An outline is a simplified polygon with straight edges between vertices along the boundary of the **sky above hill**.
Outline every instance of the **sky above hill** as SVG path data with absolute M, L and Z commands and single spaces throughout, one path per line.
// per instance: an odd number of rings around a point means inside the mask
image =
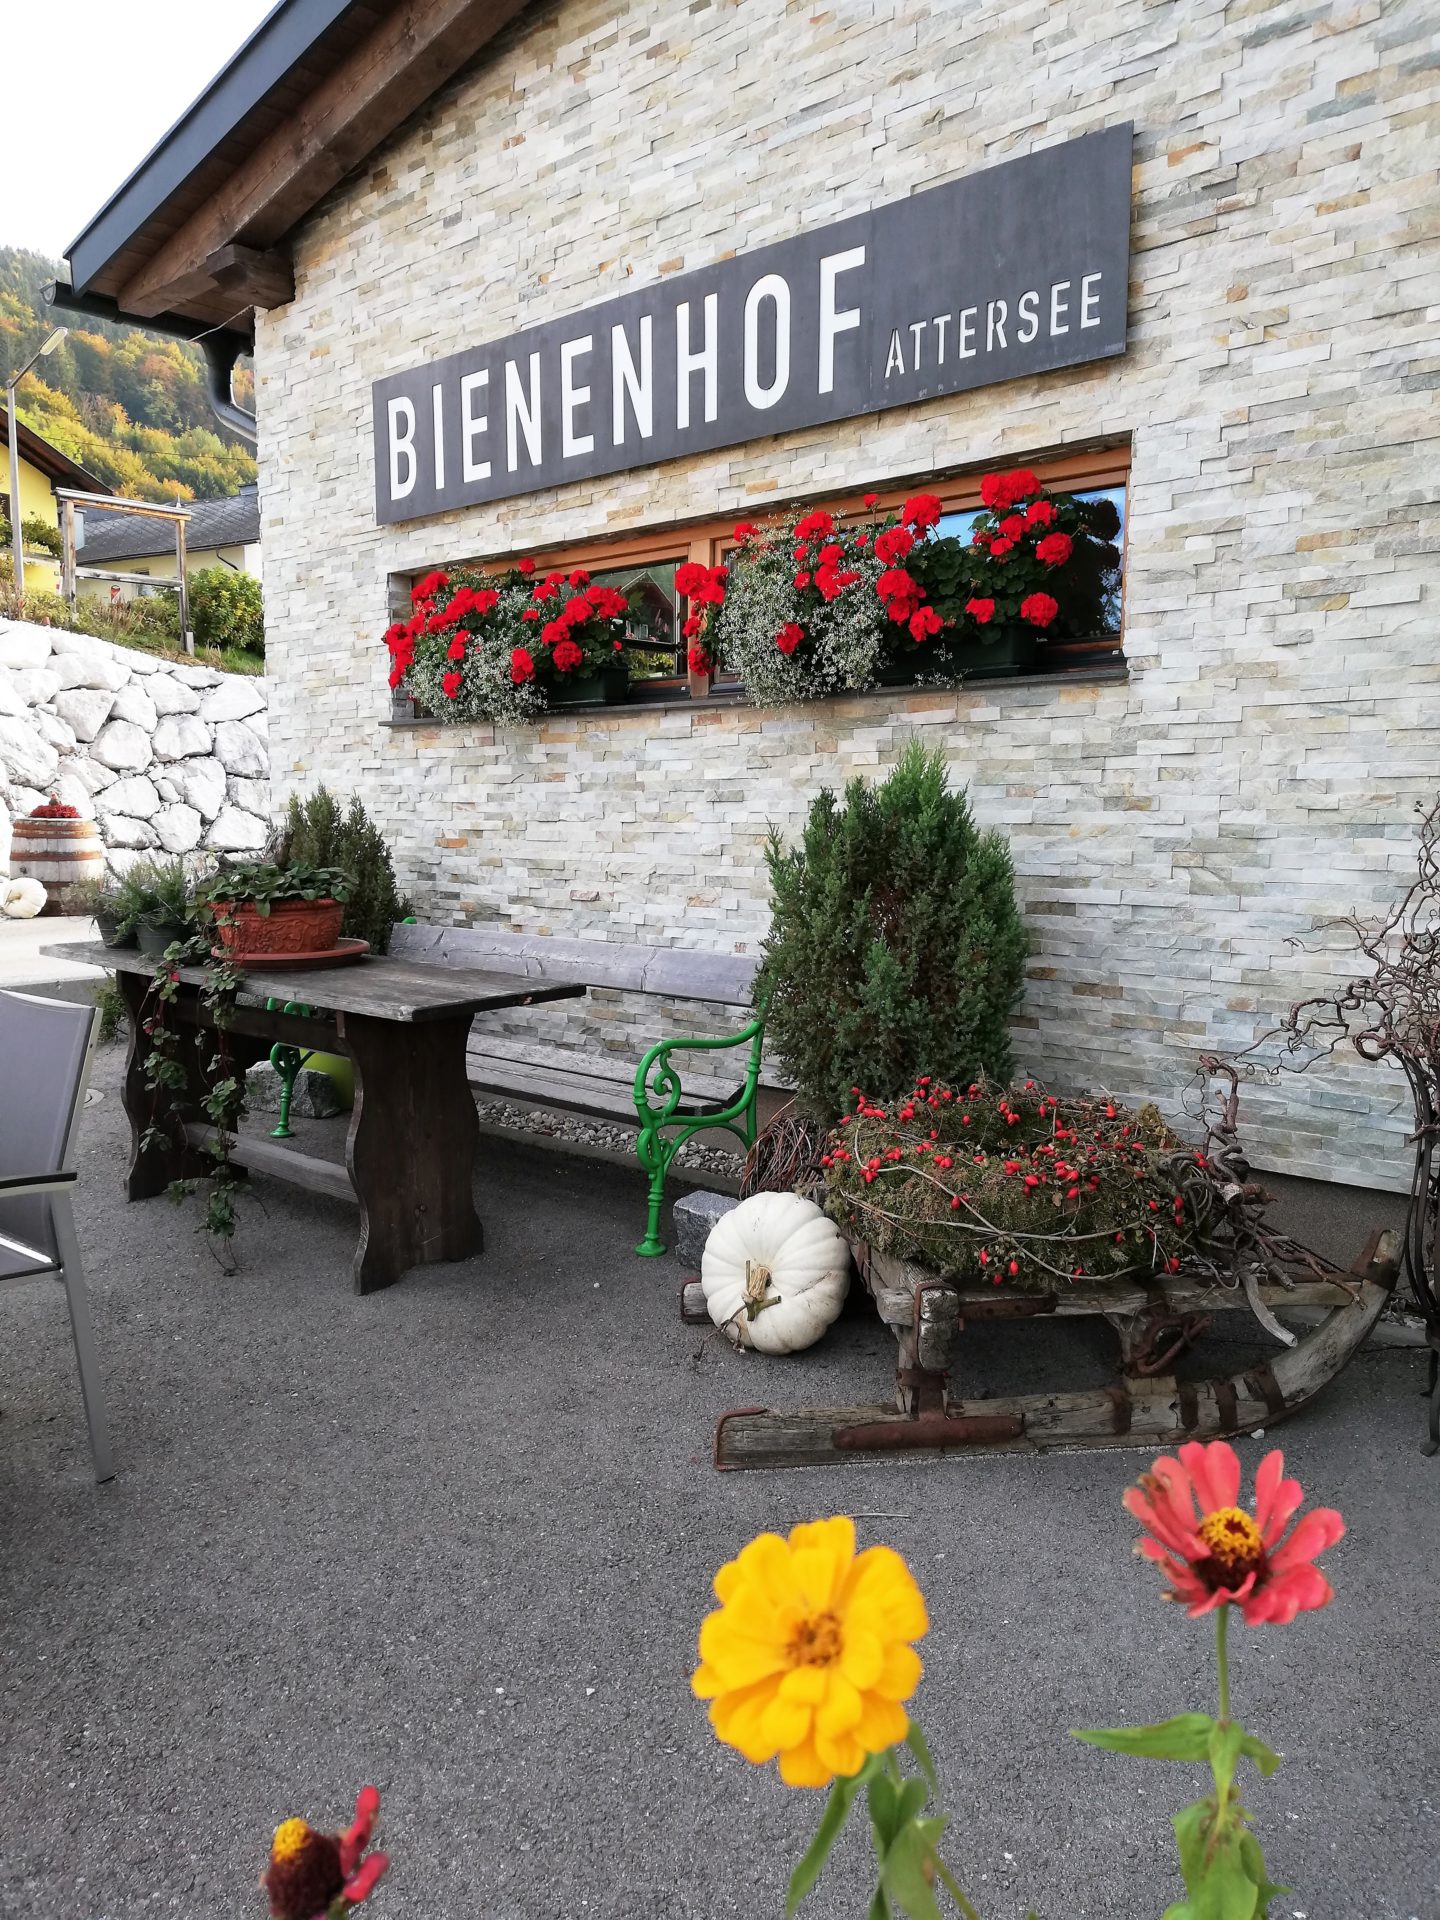
M 11 77 L 3 113 L 9 166 L 19 168 L 18 190 L 6 193 L 0 219 L 0 242 L 59 256 L 276 4 L 274 0 L 227 0 L 224 6 L 177 0 L 63 0 L 59 8 L 25 7 L 7 21 L 5 63 Z

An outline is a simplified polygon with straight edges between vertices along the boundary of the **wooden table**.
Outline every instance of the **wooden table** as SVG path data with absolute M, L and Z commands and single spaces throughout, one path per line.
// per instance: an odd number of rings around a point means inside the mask
M 414 1265 L 466 1257 L 481 1250 L 484 1236 L 471 1193 L 479 1123 L 466 1072 L 466 1043 L 475 1014 L 584 995 L 584 986 L 489 971 L 368 957 L 336 967 L 258 969 L 242 979 L 242 993 L 310 1006 L 310 1015 L 237 1004 L 226 1034 L 237 1074 L 264 1057 L 276 1041 L 350 1056 L 355 1069 L 355 1095 L 343 1166 L 264 1138 L 239 1137 L 229 1150 L 232 1163 L 360 1204 L 360 1232 L 353 1263 L 354 1288 L 363 1294 L 388 1286 Z M 133 1139 L 126 1193 L 131 1201 L 164 1193 L 173 1180 L 201 1177 L 209 1170 L 215 1129 L 201 1123 L 199 1042 L 212 1043 L 213 1027 L 201 1002 L 205 969 L 183 968 L 176 1011 L 187 1084 L 173 1091 L 147 1087 L 144 1070 L 152 1047 L 144 1027 L 156 1008 L 146 1005 L 157 963 L 150 955 L 96 944 L 46 948 L 45 952 L 113 969 L 130 1021 L 123 1097 Z M 158 1145 L 146 1135 L 157 1127 L 170 1144 Z

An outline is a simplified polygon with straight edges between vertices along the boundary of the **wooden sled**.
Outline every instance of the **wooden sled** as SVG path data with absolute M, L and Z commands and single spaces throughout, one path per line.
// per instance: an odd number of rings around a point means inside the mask
M 1321 1322 L 1272 1359 L 1233 1374 L 1199 1381 L 1179 1381 L 1169 1369 L 1216 1311 L 1252 1308 L 1245 1290 L 1157 1276 L 1151 1285 L 1092 1287 L 1054 1295 L 958 1288 L 917 1267 L 862 1246 L 855 1249 L 861 1278 L 900 1344 L 896 1406 L 868 1405 L 783 1412 L 747 1407 L 722 1415 L 715 1432 L 714 1463 L 719 1470 L 798 1467 L 850 1459 L 883 1460 L 900 1452 L 936 1457 L 948 1451 L 1022 1452 L 1099 1447 L 1161 1448 L 1192 1439 L 1231 1437 L 1268 1426 L 1315 1397 L 1361 1347 L 1394 1289 L 1399 1263 L 1399 1236 L 1377 1232 L 1349 1271 L 1320 1281 L 1306 1274 L 1290 1286 L 1263 1284 L 1256 1288 L 1262 1311 L 1288 1307 L 1329 1308 Z M 966 1323 L 1051 1316 L 1103 1316 L 1119 1334 L 1123 1373 L 1118 1384 L 1096 1390 L 969 1400 L 952 1396 L 949 1383 L 953 1350 Z M 708 1321 L 700 1284 L 694 1280 L 683 1289 L 682 1312 L 687 1320 Z

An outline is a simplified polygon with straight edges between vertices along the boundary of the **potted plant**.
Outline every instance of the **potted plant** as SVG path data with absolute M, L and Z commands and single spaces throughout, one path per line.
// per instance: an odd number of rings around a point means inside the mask
M 145 859 L 135 862 L 113 892 L 115 946 L 137 942 L 142 952 L 161 956 L 171 944 L 191 938 L 197 927 L 193 882 L 183 859 L 178 856 L 165 860 Z
M 69 906 L 73 913 L 93 917 L 102 941 L 109 947 L 129 947 L 135 944 L 134 928 L 130 926 L 121 927 L 124 916 L 123 896 L 120 884 L 108 879 L 79 881 L 70 889 Z
M 215 875 L 201 891 L 200 898 L 213 920 L 220 948 L 234 964 L 258 956 L 310 955 L 336 949 L 345 904 L 353 882 L 342 870 L 293 861 L 283 866 L 268 861 L 234 862 Z
M 941 503 L 931 495 L 907 503 L 901 526 L 878 534 L 876 546 L 892 552 L 918 592 L 918 611 L 910 614 L 894 644 L 895 658 L 924 648 L 946 673 L 964 676 L 1013 674 L 1031 670 L 1046 639 L 1090 636 L 1102 630 L 1105 595 L 1120 560 L 1112 539 L 1119 529 L 1118 513 L 1109 500 L 1081 501 L 1068 494 L 1047 492 L 1032 470 L 1022 468 L 981 478 L 982 513 L 977 517 L 968 542 L 936 533 Z
M 611 587 L 592 585 L 589 573 L 577 568 L 567 575 L 552 572 L 532 588 L 533 607 L 523 616 L 535 627 L 539 644 L 532 656 L 550 708 L 622 704 L 628 699 L 629 669 L 624 657 L 625 623 L 629 608 L 628 596 Z

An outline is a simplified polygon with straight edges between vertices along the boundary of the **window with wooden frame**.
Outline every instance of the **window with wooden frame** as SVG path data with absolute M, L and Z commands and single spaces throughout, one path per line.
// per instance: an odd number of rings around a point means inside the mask
M 733 529 L 740 518 L 761 521 L 795 503 L 764 500 L 719 519 L 534 551 L 540 573 L 585 570 L 594 582 L 625 592 L 633 604 L 626 644 L 633 701 L 675 698 L 686 690 L 686 645 L 681 630 L 688 609 L 674 589 L 675 570 L 687 560 L 711 567 L 726 561 L 735 546 Z M 1017 455 L 941 479 L 927 475 L 869 490 L 876 504 L 867 508 L 863 491 L 838 496 L 807 492 L 799 505 L 821 507 L 841 519 L 866 520 L 898 513 L 905 499 L 920 489 L 939 496 L 946 510 L 939 531 L 966 537 L 981 507 L 980 483 L 984 473 L 1028 464 L 1048 490 L 1089 498 L 1103 496 L 1112 501 L 1120 517 L 1120 564 L 1105 590 L 1102 630 L 1092 635 L 1047 643 L 1042 673 L 1118 665 L 1123 658 L 1121 629 L 1130 447 L 1124 445 L 1029 459 Z M 722 658 L 717 664 L 717 691 L 739 690 L 739 682 Z M 472 563 L 487 571 L 503 571 L 514 563 L 509 557 L 502 561 Z

